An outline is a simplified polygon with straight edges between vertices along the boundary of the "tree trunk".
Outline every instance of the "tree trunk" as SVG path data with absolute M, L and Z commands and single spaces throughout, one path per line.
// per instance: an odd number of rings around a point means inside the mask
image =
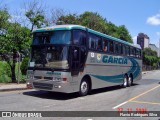
M 12 83 L 16 83 L 16 77 L 15 72 L 16 60 L 16 50 L 13 50 L 13 63 L 11 68 L 12 78 Z
M 15 70 L 15 64 L 14 62 L 11 68 L 12 79 L 12 83 L 16 83 L 16 79 Z

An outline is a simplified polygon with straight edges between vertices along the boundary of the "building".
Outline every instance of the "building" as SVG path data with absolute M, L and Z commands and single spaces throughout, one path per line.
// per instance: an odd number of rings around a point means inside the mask
M 157 56 L 159 56 L 159 48 L 154 44 L 149 44 L 149 48 L 152 48 L 150 49 L 157 52 Z
M 160 57 L 160 38 L 159 40 L 159 48 L 158 53 L 158 57 Z
M 146 34 L 142 33 L 139 33 L 137 37 L 137 44 L 139 44 L 140 45 L 142 49 L 149 47 L 149 38 Z

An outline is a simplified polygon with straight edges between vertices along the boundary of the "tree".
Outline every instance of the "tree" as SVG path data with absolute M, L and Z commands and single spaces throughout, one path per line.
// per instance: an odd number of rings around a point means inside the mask
M 79 20 L 81 25 L 85 26 L 94 30 L 107 34 L 107 27 L 108 29 L 107 24 L 104 18 L 97 13 L 89 12 L 85 12 L 79 16 Z
M 65 10 L 59 8 L 59 9 L 53 9 L 51 10 L 51 17 L 50 20 L 49 20 L 50 22 L 49 23 L 50 25 L 62 24 L 63 22 L 62 22 L 63 21 L 63 18 L 64 16 L 68 15 L 69 13 L 67 13 Z M 71 15 L 71 14 L 70 14 Z M 63 16 L 63 17 L 62 16 Z M 62 17 L 62 18 L 61 17 Z M 70 22 L 71 22 L 71 21 Z
M 124 26 L 126 25 L 122 25 L 117 28 L 117 32 L 116 33 L 118 34 L 117 38 L 118 38 L 125 41 L 132 43 L 133 43 L 131 36 L 128 31 L 126 27 Z
M 18 23 L 14 22 L 16 23 L 7 23 L 9 24 L 5 29 L 5 33 L 1 36 L 0 37 L 0 53 L 2 54 L 2 58 L 8 63 L 11 69 L 12 77 L 12 82 L 16 82 L 15 69 L 17 55 L 17 51 L 19 51 L 20 52 L 29 47 L 31 39 L 30 36 L 30 30 L 28 28 L 24 27 L 23 27 Z
M 78 18 L 76 14 L 67 14 L 69 15 L 62 16 L 57 20 L 56 24 L 79 24 Z
M 156 66 L 159 64 L 159 58 L 157 56 L 157 52 L 152 50 L 150 49 L 152 48 L 144 48 L 143 53 L 143 64 L 153 66 L 155 67 Z
M 45 5 L 43 5 L 39 2 L 34 0 L 34 1 L 26 3 L 25 5 L 25 9 L 26 9 L 25 15 L 28 19 L 31 24 L 30 32 L 31 30 L 32 32 L 35 27 L 40 28 L 40 27 L 48 25 L 48 23 L 45 18 L 45 10 L 44 12 L 45 8 Z
M 60 24 L 77 24 L 88 27 L 89 28 L 103 33 L 109 35 L 123 40 L 128 42 L 133 43 L 131 36 L 129 33 L 129 32 L 125 26 L 124 25 L 118 26 L 117 26 L 111 22 L 109 22 L 104 18 L 100 15 L 98 13 L 90 12 L 86 11 L 88 12 L 85 12 L 79 15 L 75 14 L 70 14 L 62 16 L 57 20 L 61 21 Z

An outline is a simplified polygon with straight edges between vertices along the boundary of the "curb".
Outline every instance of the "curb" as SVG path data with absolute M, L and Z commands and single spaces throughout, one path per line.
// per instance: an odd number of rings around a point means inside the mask
M 29 88 L 8 88 L 6 89 L 0 89 L 0 92 L 12 91 L 23 90 L 27 90 Z

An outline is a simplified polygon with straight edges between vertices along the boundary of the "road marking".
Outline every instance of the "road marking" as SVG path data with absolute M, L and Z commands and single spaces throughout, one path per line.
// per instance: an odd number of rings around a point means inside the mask
M 129 101 L 126 101 L 112 108 L 113 109 L 115 109 L 127 103 Z
M 159 104 L 160 106 L 160 103 L 155 102 L 151 102 L 139 101 L 129 101 L 132 102 L 138 103 L 151 104 Z
M 122 103 L 112 108 L 113 109 L 115 109 L 129 102 L 131 102 L 135 99 L 143 95 L 148 93 L 153 90 L 159 87 L 160 87 L 160 85 L 157 86 L 147 91 L 136 96 L 130 99 L 129 100 Z
M 146 94 L 150 92 L 151 91 L 152 91 L 157 88 L 160 87 L 160 85 L 157 86 L 147 91 L 136 96 L 128 100 L 128 102 L 129 102 L 140 97 L 141 96 Z

